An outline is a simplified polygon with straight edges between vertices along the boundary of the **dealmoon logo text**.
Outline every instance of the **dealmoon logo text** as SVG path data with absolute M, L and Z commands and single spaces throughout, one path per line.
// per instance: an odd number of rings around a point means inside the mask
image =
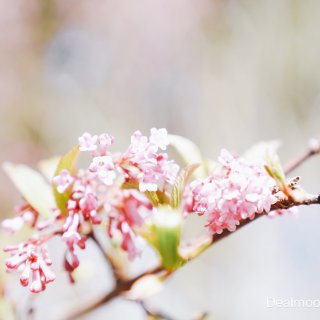
M 274 298 L 276 297 L 267 297 L 266 306 L 268 308 L 320 308 L 320 299 L 306 299 L 289 297 L 289 298 L 280 297 Z

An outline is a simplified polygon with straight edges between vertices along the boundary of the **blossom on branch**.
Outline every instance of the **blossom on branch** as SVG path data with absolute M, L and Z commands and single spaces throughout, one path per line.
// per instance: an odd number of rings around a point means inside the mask
M 200 215 L 206 214 L 208 219 L 208 227 L 213 234 L 221 234 L 225 228 L 231 231 L 235 231 L 237 225 L 239 225 L 241 220 L 254 218 L 256 214 L 260 214 L 264 212 L 270 212 L 271 205 L 277 202 L 278 198 L 275 194 L 276 182 L 268 174 L 262 164 L 251 163 L 240 157 L 235 157 L 225 150 L 222 150 L 219 159 L 222 166 L 221 170 L 202 180 L 195 180 L 189 186 L 185 195 L 186 204 L 185 211 L 190 213 L 194 212 Z
M 10 253 L 11 256 L 6 260 L 6 266 L 8 271 L 17 270 L 21 272 L 20 277 L 20 281 L 23 286 L 28 286 L 30 282 L 30 292 L 37 293 L 45 290 L 47 284 L 55 280 L 55 274 L 51 271 L 49 267 L 52 263 L 49 257 L 47 249 L 41 240 L 33 239 L 29 239 L 28 241 L 19 245 L 4 248 L 4 251 Z
M 225 230 L 234 231 L 243 220 L 254 219 L 257 214 L 267 213 L 273 217 L 292 210 L 291 206 L 297 204 L 291 191 L 297 188 L 297 178 L 288 183 L 281 173 L 281 184 L 276 179 L 282 169 L 279 160 L 273 168 L 271 163 L 266 171 L 264 163 L 251 162 L 241 157 L 232 156 L 227 150 L 222 150 L 219 159 L 220 166 L 214 168 L 212 173 L 189 182 L 199 166 L 206 167 L 200 163 L 191 163 L 179 172 L 179 166 L 175 161 L 170 159 L 166 151 L 170 140 L 166 129 L 151 128 L 149 138 L 137 130 L 132 134 L 129 146 L 124 152 L 111 152 L 110 148 L 114 143 L 114 137 L 107 133 L 92 135 L 86 132 L 79 139 L 79 144 L 68 153 L 61 158 L 51 183 L 45 183 L 36 175 L 36 184 L 44 188 L 41 197 L 29 196 L 29 179 L 35 176 L 28 171 L 28 184 L 20 188 L 24 198 L 25 204 L 15 210 L 16 217 L 2 221 L 3 229 L 13 234 L 25 226 L 30 227 L 36 233 L 31 239 L 19 245 L 4 248 L 11 255 L 6 261 L 7 271 L 18 270 L 22 272 L 20 278 L 22 286 L 30 285 L 31 292 L 39 292 L 44 290 L 47 284 L 56 279 L 49 267 L 51 263 L 45 244 L 49 238 L 58 237 L 65 245 L 64 266 L 72 282 L 75 282 L 72 273 L 80 264 L 77 251 L 86 249 L 86 240 L 93 237 L 97 225 L 101 225 L 115 250 L 123 250 L 131 261 L 140 255 L 139 241 L 146 241 L 158 252 L 162 268 L 171 271 L 175 270 L 187 262 L 180 250 L 180 244 L 183 216 L 193 213 L 207 216 L 207 226 L 212 234 L 220 234 Z M 80 151 L 89 153 L 91 160 L 86 168 L 78 170 L 75 164 Z M 315 203 L 318 199 L 307 202 L 303 202 L 303 195 L 300 203 Z M 191 152 L 196 152 L 196 147 L 189 143 L 192 147 Z M 50 204 L 44 203 L 42 198 L 47 199 Z
M 58 174 L 60 175 L 55 176 L 52 181 L 57 187 L 57 191 L 60 193 L 64 193 L 71 185 L 74 181 L 74 179 L 70 174 L 68 170 L 64 169 Z
M 128 149 L 121 157 L 121 169 L 126 179 L 131 179 L 139 183 L 139 189 L 141 192 L 150 191 L 157 191 L 160 185 L 168 184 L 173 185 L 175 182 L 176 177 L 179 170 L 179 166 L 174 161 L 169 159 L 167 154 L 158 152 L 159 148 L 165 150 L 169 142 L 168 139 L 166 130 L 164 129 L 157 130 L 153 128 L 151 131 L 151 135 L 149 139 L 145 136 L 142 135 L 140 131 L 136 131 L 131 137 L 131 143 Z

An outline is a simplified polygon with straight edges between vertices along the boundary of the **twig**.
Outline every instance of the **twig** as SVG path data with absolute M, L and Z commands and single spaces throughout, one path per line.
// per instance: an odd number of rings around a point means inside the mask
M 88 313 L 105 304 L 112 300 L 114 298 L 122 295 L 126 292 L 129 291 L 136 282 L 145 276 L 149 275 L 158 274 L 165 271 L 160 267 L 158 266 L 154 268 L 129 280 L 125 280 L 117 279 L 117 281 L 116 285 L 112 291 L 107 294 L 97 301 L 92 305 L 84 307 L 82 310 L 78 311 L 73 315 L 66 318 L 66 320 L 78 319 L 78 317 Z
M 166 271 L 160 266 L 159 266 L 136 277 L 128 280 L 123 280 L 118 271 L 116 265 L 115 265 L 92 233 L 91 237 L 96 243 L 106 258 L 110 263 L 117 281 L 114 289 L 92 305 L 86 307 L 67 319 L 76 319 L 80 316 L 88 313 L 109 302 L 114 298 L 122 295 L 131 289 L 135 282 L 148 275 L 157 274 Z M 291 172 L 312 156 L 320 153 L 320 143 L 316 140 L 312 140 L 309 144 L 308 149 L 286 166 L 284 170 L 286 174 Z M 295 200 L 289 201 L 286 199 L 280 201 L 276 203 L 271 207 L 271 211 L 281 209 L 287 209 L 294 206 L 320 204 L 320 195 L 309 195 L 300 201 Z M 187 260 L 191 260 L 198 256 L 213 244 L 227 237 L 234 232 L 226 229 L 223 233 L 196 240 L 199 242 L 191 245 L 200 247 L 197 253 L 189 256 Z M 261 214 L 257 214 L 252 220 L 248 219 L 244 220 L 237 226 L 237 230 L 265 215 L 265 213 Z M 161 317 L 163 315 L 158 313 L 154 314 L 150 314 L 150 310 L 146 309 L 145 303 L 139 301 L 148 315 L 157 315 Z M 167 315 L 163 319 L 171 319 Z
M 92 230 L 90 234 L 87 236 L 90 238 L 94 241 L 97 247 L 111 267 L 114 278 L 115 279 L 123 279 L 124 277 L 119 267 L 111 255 L 109 255 L 103 247 L 98 239 L 95 234 L 94 230 Z
M 319 154 L 320 152 L 320 144 L 319 140 L 315 139 L 312 139 L 309 141 L 309 145 L 307 149 L 300 155 L 287 164 L 284 168 L 285 173 L 287 174 L 291 172 L 303 163 L 314 155 Z
M 216 234 L 212 236 L 208 235 L 199 239 L 195 241 L 190 245 L 184 248 L 183 249 L 185 252 L 184 257 L 189 261 L 199 256 L 203 252 L 215 243 L 227 237 L 235 232 L 235 231 L 224 230 L 222 234 Z M 296 200 L 292 202 L 289 202 L 285 199 L 276 203 L 271 207 L 271 211 L 282 209 L 287 209 L 293 207 L 305 205 L 320 204 L 320 195 L 309 195 L 300 201 Z M 256 214 L 252 220 L 248 219 L 241 221 L 236 230 L 237 231 L 248 224 L 266 215 L 265 211 L 264 213 L 260 214 Z M 190 254 L 187 253 L 190 252 Z
M 148 275 L 153 275 L 158 274 L 166 271 L 161 267 L 157 267 L 129 280 L 124 280 L 117 278 L 117 282 L 115 288 L 109 293 L 104 296 L 99 300 L 92 305 L 86 307 L 67 319 L 75 319 L 81 315 L 87 314 L 89 312 L 109 302 L 114 298 L 122 295 L 131 289 L 135 282 Z M 309 205 L 316 204 L 320 204 L 320 195 L 310 195 L 301 201 L 297 201 L 289 203 L 285 200 L 278 202 L 272 206 L 271 211 L 281 209 L 287 209 L 294 206 Z M 208 239 L 202 239 L 199 241 L 206 241 L 206 245 L 200 249 L 196 254 L 189 257 L 188 260 L 192 260 L 198 256 L 213 244 L 227 237 L 235 232 L 227 230 L 226 229 L 223 233 L 212 236 Z M 237 226 L 237 230 L 238 230 L 253 221 L 265 215 L 266 214 L 257 214 L 253 220 L 247 219 L 243 221 Z M 201 246 L 201 243 L 198 244 Z

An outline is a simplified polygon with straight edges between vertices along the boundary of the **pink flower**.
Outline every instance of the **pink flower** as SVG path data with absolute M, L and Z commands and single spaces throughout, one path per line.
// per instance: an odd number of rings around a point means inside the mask
M 143 208 L 149 210 L 149 216 L 153 207 L 149 199 L 142 194 L 136 190 L 132 189 L 133 190 L 123 190 L 123 209 L 122 213 L 123 213 L 129 226 L 141 226 L 144 222 L 147 217 L 146 211 L 140 209 Z
M 90 133 L 86 132 L 78 139 L 79 141 L 79 150 L 82 151 L 94 151 L 97 149 L 97 145 L 98 137 L 97 135 L 93 135 L 93 137 Z
M 82 214 L 85 220 L 91 219 L 92 223 L 95 224 L 100 224 L 102 220 L 100 216 L 97 212 L 98 206 L 98 199 L 96 195 L 92 192 L 89 192 L 86 194 L 80 199 L 79 204 L 81 211 Z
M 167 147 L 169 143 L 169 139 L 168 137 L 167 130 L 164 128 L 160 129 L 152 128 L 151 131 L 150 139 L 150 143 L 157 145 L 160 149 L 165 150 L 166 150 Z
M 185 195 L 185 210 L 188 212 L 194 212 L 208 215 L 208 226 L 213 234 L 218 233 L 222 233 L 225 228 L 233 232 L 242 219 L 253 219 L 255 215 L 270 211 L 272 205 L 277 201 L 277 197 L 273 193 L 276 183 L 267 173 L 262 165 L 253 164 L 248 162 L 242 158 L 235 158 L 225 150 L 222 150 L 219 160 L 223 166 L 221 173 L 214 174 L 203 180 L 196 180 L 190 184 Z
M 128 253 L 128 256 L 129 260 L 132 260 L 139 256 L 141 252 L 140 251 L 137 247 L 135 243 L 135 238 L 137 237 L 131 230 L 126 222 L 120 222 L 118 228 L 122 235 L 123 239 L 122 238 L 121 248 Z
M 107 133 L 104 133 L 99 136 L 98 141 L 100 147 L 106 148 L 110 146 L 114 143 L 114 137 L 111 135 Z
M 60 193 L 64 193 L 71 185 L 74 181 L 74 179 L 70 174 L 68 170 L 64 169 L 58 174 L 60 175 L 55 176 L 52 181 L 53 181 L 53 183 L 57 185 L 57 191 Z
M 131 144 L 129 148 L 131 154 L 135 154 L 144 153 L 147 148 L 148 148 L 148 138 L 142 135 L 143 134 L 139 131 L 136 131 L 132 134 L 131 139 Z
M 62 240 L 65 241 L 68 246 L 68 247 L 72 248 L 77 244 L 82 250 L 85 246 L 85 238 L 81 236 L 78 232 L 78 229 L 80 225 L 80 217 L 78 213 L 75 213 L 71 212 L 66 220 L 66 221 L 63 227 L 64 232 L 62 236 Z
M 38 213 L 28 204 L 21 206 L 17 206 L 14 210 L 17 216 L 15 217 L 3 220 L 1 225 L 3 230 L 9 233 L 15 234 L 13 233 L 15 233 L 22 228 L 25 224 L 29 224 L 31 225 L 35 222 L 38 215 Z
M 7 219 L 3 220 L 2 224 L 1 224 L 3 229 L 7 232 L 10 233 L 14 233 L 21 229 L 25 222 L 23 218 L 23 217 L 20 216 L 9 219 Z
M 81 249 L 85 249 L 86 245 L 85 244 L 87 237 L 81 236 L 78 230 L 81 224 L 79 214 L 71 211 L 63 227 L 64 232 L 62 236 L 62 240 L 66 243 L 67 247 L 68 247 L 65 256 L 65 268 L 67 272 L 69 272 L 70 279 L 73 281 L 73 279 L 70 273 L 79 266 L 79 260 L 77 255 L 75 252 L 75 244 Z
M 100 180 L 105 184 L 109 186 L 112 185 L 116 177 L 116 175 L 113 169 L 115 168 L 112 157 L 110 156 L 98 156 L 93 158 L 92 162 L 90 165 L 89 170 L 92 172 L 96 172 Z
M 134 259 L 140 252 L 136 245 L 138 238 L 133 229 L 139 228 L 144 224 L 146 220 L 150 218 L 153 213 L 152 210 L 153 207 L 149 199 L 143 194 L 133 189 L 127 190 L 117 189 L 119 190 L 114 190 L 107 202 L 105 208 L 107 212 L 109 220 L 108 227 L 108 234 L 110 238 L 114 238 L 116 234 L 121 236 L 121 248 L 127 252 L 130 260 Z
M 284 209 L 280 209 L 271 211 L 268 213 L 268 217 L 272 218 L 280 216 L 284 214 L 288 214 L 294 217 L 298 217 L 299 213 L 299 211 L 297 207 L 290 207 L 292 208 Z
M 23 286 L 28 286 L 30 282 L 29 288 L 31 292 L 37 293 L 45 290 L 47 284 L 55 280 L 55 276 L 49 267 L 52 263 L 49 257 L 48 252 L 45 246 L 38 240 L 34 239 L 30 239 L 30 240 L 24 243 L 17 246 L 7 247 L 3 251 L 11 253 L 11 257 L 6 260 L 6 266 L 8 271 L 17 270 L 22 270 L 20 277 L 20 281 Z
M 175 181 L 179 168 L 177 164 L 173 161 L 168 159 L 168 155 L 165 153 L 158 153 L 159 148 L 165 150 L 168 143 L 167 133 L 165 129 L 158 129 L 153 128 L 151 131 L 151 135 L 149 139 L 142 135 L 140 131 L 135 131 L 131 138 L 131 143 L 128 149 L 122 156 L 120 162 L 122 171 L 124 172 L 126 179 L 131 179 L 139 183 L 139 189 L 141 192 L 150 191 L 157 191 L 160 186 L 166 183 L 173 185 Z

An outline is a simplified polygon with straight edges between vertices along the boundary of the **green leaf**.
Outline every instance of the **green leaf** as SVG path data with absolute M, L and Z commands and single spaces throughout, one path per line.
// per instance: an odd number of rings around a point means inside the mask
M 186 165 L 190 165 L 196 163 L 197 163 L 201 164 L 195 175 L 196 178 L 203 178 L 207 175 L 206 169 L 204 164 L 204 160 L 200 151 L 196 144 L 190 140 L 186 138 L 182 137 L 178 135 L 168 135 L 169 139 L 169 142 L 172 147 L 174 147 L 179 154 Z
M 173 187 L 171 195 L 171 207 L 177 209 L 180 205 L 183 192 L 183 191 L 186 185 L 194 172 L 201 165 L 197 164 L 193 164 L 186 167 L 182 170 L 181 171 L 178 177 L 177 177 L 175 185 Z
M 9 163 L 5 163 L 3 166 L 4 171 L 6 172 L 25 199 L 29 204 L 45 218 L 50 218 L 52 215 L 52 209 L 56 207 L 54 198 L 51 187 L 44 179 L 41 174 L 27 166 L 22 164 L 16 165 Z
M 179 247 L 181 238 L 182 218 L 181 213 L 175 210 L 168 206 L 163 206 L 158 208 L 156 213 L 153 219 L 153 223 L 149 227 L 148 232 L 138 232 L 144 238 L 156 249 L 159 254 L 161 258 L 162 263 L 162 267 L 168 270 L 172 271 L 182 266 L 185 262 L 179 253 Z
M 60 172 L 65 169 L 69 171 L 71 175 L 75 175 L 76 173 L 76 167 L 77 161 L 79 154 L 79 145 L 77 145 L 70 151 L 64 156 L 62 156 L 55 171 L 54 176 L 58 176 Z M 55 197 L 57 206 L 61 211 L 62 212 L 66 214 L 67 212 L 66 204 L 69 199 L 71 192 L 72 186 L 67 190 L 63 193 L 59 193 L 56 186 L 54 184 L 53 187 L 54 195 Z
M 287 185 L 286 181 L 285 174 L 280 161 L 278 155 L 274 153 L 275 154 L 268 154 L 266 163 L 265 168 L 268 174 L 275 180 L 278 185 L 279 189 L 291 200 L 294 201 L 291 188 Z
M 277 154 L 275 153 L 268 153 L 266 159 L 266 163 L 265 168 L 270 176 L 274 179 L 275 179 L 281 190 L 285 184 L 285 175 L 279 158 Z

